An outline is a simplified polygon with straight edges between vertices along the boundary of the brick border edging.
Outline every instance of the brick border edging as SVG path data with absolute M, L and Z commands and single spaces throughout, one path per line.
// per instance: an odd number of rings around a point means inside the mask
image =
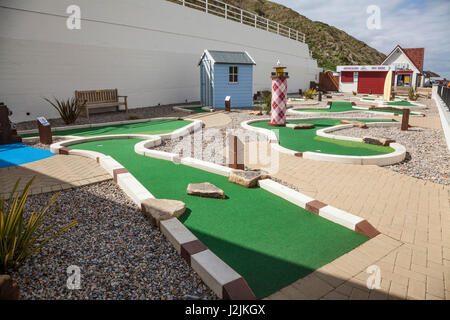
M 279 143 L 277 136 L 273 131 L 267 129 L 250 126 L 249 124 L 259 122 L 264 122 L 268 119 L 252 119 L 241 122 L 241 127 L 248 130 L 262 133 L 266 135 L 271 148 L 283 153 L 312 160 L 350 164 L 367 165 L 375 165 L 384 166 L 394 164 L 403 161 L 406 156 L 406 148 L 402 145 L 398 143 L 392 143 L 391 146 L 395 151 L 387 154 L 368 156 L 347 156 L 314 152 L 308 151 L 304 152 L 300 152 L 282 147 Z M 346 124 L 329 127 L 324 129 L 317 130 L 317 136 L 321 135 L 332 139 L 356 141 L 362 142 L 362 138 L 357 138 L 344 136 L 330 135 L 325 132 L 328 131 L 332 131 L 340 129 L 353 127 L 350 125 L 344 125 Z M 327 117 L 320 117 L 316 118 L 289 118 L 288 120 L 308 120 L 327 119 Z M 387 126 L 387 122 L 373 122 L 368 124 L 368 126 Z M 401 125 L 397 122 L 391 123 L 388 125 Z M 382 119 L 374 119 L 378 121 Z
M 304 209 L 351 230 L 362 234 L 372 239 L 381 233 L 365 219 L 334 207 L 320 201 L 312 198 L 270 179 L 265 179 L 258 182 L 260 187 Z

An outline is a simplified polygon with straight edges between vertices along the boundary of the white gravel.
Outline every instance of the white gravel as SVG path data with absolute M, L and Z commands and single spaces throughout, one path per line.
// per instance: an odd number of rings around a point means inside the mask
M 151 225 L 134 204 L 112 181 L 100 183 L 60 192 L 55 211 L 48 222 L 60 227 L 74 220 L 79 220 L 78 224 L 59 237 L 55 238 L 48 243 L 35 255 L 11 275 L 21 288 L 22 299 L 182 299 L 186 298 L 217 299 L 214 294 L 180 256 L 159 230 Z M 68 276 L 66 272 L 69 265 L 75 265 L 81 267 L 81 288 L 77 290 L 69 290 L 66 285 Z M 52 194 L 30 195 L 25 210 L 27 218 L 33 208 L 41 208 Z

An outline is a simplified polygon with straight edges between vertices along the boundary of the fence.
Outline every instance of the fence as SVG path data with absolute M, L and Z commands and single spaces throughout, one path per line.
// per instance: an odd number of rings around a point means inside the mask
M 304 43 L 305 41 L 305 34 L 293 29 L 258 15 L 252 12 L 227 4 L 217 0 L 168 0 L 168 1 L 182 5 L 191 8 L 195 9 L 230 20 L 270 32 L 277 34 L 284 37 Z
M 438 94 L 442 99 L 446 105 L 450 112 L 450 88 L 445 87 L 447 86 L 440 85 L 437 90 Z

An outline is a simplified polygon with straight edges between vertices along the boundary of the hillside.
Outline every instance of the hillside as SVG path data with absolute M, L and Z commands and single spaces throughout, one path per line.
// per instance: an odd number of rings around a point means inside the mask
M 313 58 L 317 60 L 319 67 L 334 70 L 337 65 L 364 65 L 379 64 L 387 57 L 373 48 L 349 35 L 343 31 L 319 21 L 313 21 L 291 9 L 279 4 L 264 0 L 220 0 L 224 2 L 258 14 L 264 17 L 298 30 L 306 34 L 306 41 L 309 47 L 312 52 Z M 310 5 L 314 5 L 313 1 Z

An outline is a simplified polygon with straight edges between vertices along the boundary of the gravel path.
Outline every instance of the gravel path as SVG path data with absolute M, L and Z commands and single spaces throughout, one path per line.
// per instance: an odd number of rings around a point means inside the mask
M 388 127 L 380 127 L 367 129 L 355 128 L 336 131 L 337 134 L 355 137 L 371 136 L 382 138 L 392 138 L 407 148 L 407 157 L 403 162 L 384 167 L 419 179 L 421 179 L 445 185 L 450 185 L 450 156 L 442 130 L 427 129 L 415 127 L 411 128 L 407 131 L 402 131 L 398 128 Z
M 34 256 L 11 275 L 21 288 L 23 299 L 196 299 L 218 299 L 185 262 L 157 228 L 153 227 L 133 203 L 112 181 L 60 192 L 59 199 L 50 222 L 60 227 L 74 220 L 79 220 L 78 224 L 59 237 L 55 238 L 48 243 Z M 70 290 L 66 288 L 67 275 L 66 270 L 71 264 L 81 267 L 81 290 Z M 29 214 L 32 208 L 41 208 L 52 194 L 31 195 L 24 210 Z

